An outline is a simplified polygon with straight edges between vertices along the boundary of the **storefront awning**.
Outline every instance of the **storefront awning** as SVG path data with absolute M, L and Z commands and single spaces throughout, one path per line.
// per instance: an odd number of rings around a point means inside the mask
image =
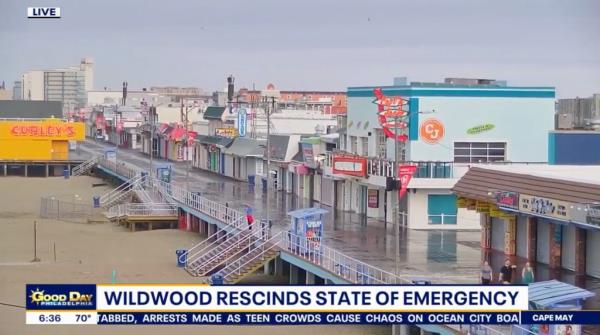
M 205 110 L 203 118 L 206 120 L 221 120 L 223 114 L 225 110 L 225 107 L 215 106 L 210 106 Z
M 264 150 L 265 144 L 256 140 L 252 139 L 243 138 L 237 137 L 228 148 L 224 150 L 224 154 L 235 155 L 233 156 L 244 157 L 255 156 L 262 157 Z
M 214 145 L 223 148 L 228 146 L 232 143 L 233 139 L 231 138 L 216 136 L 198 135 L 197 139 L 196 137 L 196 142 L 203 144 L 212 145 Z

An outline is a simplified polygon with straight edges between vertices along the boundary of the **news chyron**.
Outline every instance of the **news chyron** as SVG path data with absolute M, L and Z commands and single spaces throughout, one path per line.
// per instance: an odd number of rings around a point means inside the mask
M 61 11 L 60 7 L 28 7 L 27 12 L 27 17 L 31 19 L 46 19 L 50 18 L 53 19 L 57 19 L 61 18 Z

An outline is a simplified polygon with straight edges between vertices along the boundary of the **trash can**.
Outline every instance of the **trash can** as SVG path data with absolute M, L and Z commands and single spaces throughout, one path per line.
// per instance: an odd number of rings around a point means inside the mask
M 98 196 L 93 196 L 93 208 L 99 208 L 100 206 L 100 197 Z
M 223 285 L 224 281 L 224 280 L 223 276 L 216 274 L 215 274 L 211 276 L 211 285 L 215 286 L 218 285 Z
M 176 250 L 177 262 L 177 267 L 185 267 L 187 259 L 187 250 L 185 249 L 178 249 Z
M 63 171 L 64 180 L 65 179 L 69 179 L 70 175 L 70 171 L 69 171 L 68 167 L 65 167 Z
M 255 176 L 253 175 L 249 175 L 248 178 L 248 183 L 251 185 L 255 185 Z

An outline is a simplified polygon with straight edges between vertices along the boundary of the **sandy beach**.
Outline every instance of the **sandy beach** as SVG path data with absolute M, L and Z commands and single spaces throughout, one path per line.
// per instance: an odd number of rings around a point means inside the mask
M 121 227 L 111 223 L 97 223 L 91 224 L 66 222 L 39 218 L 40 197 L 52 195 L 68 198 L 72 196 L 83 203 L 92 204 L 92 196 L 104 194 L 111 186 L 92 187 L 92 183 L 102 183 L 101 180 L 90 177 L 78 177 L 67 180 L 60 178 L 34 178 L 8 177 L 0 179 L 0 304 L 0 334 L 163 334 L 170 331 L 180 334 L 302 334 L 314 332 L 321 334 L 390 334 L 390 328 L 367 326 L 290 326 L 284 327 L 244 326 L 26 326 L 24 308 L 6 306 L 5 304 L 24 306 L 25 283 L 110 283 L 114 270 L 118 283 L 194 283 L 198 280 L 175 265 L 175 249 L 189 247 L 202 240 L 197 234 L 176 230 L 143 231 L 132 233 Z M 33 221 L 37 221 L 37 256 L 41 262 L 31 262 L 34 257 L 33 244 Z M 256 276 L 251 281 L 263 283 L 272 279 Z M 56 262 L 54 258 L 54 247 L 56 247 Z

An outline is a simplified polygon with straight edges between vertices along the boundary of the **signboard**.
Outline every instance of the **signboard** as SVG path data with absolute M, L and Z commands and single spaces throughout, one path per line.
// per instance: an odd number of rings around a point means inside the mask
M 217 136 L 230 137 L 236 137 L 238 136 L 238 132 L 236 128 L 230 127 L 226 128 L 217 128 L 215 132 L 216 137 Z
M 508 192 L 500 191 L 495 194 L 496 202 L 498 205 L 506 208 L 517 209 L 519 208 L 519 194 L 515 192 Z
M 0 121 L 0 139 L 9 139 L 62 140 L 85 140 L 85 123 L 81 122 L 66 122 L 50 119 L 46 121 Z
M 398 174 L 400 182 L 399 199 L 403 197 L 406 193 L 408 185 L 413 175 L 417 168 L 417 166 L 415 165 L 400 165 L 398 170 Z
M 429 144 L 435 144 L 439 142 L 443 138 L 445 134 L 445 129 L 443 125 L 439 120 L 433 118 L 429 118 L 431 119 L 426 120 L 421 124 L 420 131 L 420 136 L 423 141 Z
M 316 166 L 314 158 L 313 149 L 313 145 L 308 143 L 301 143 L 301 144 L 304 160 L 304 161 L 308 167 L 314 168 Z
M 495 125 L 491 124 L 481 124 L 483 125 L 478 125 L 471 128 L 467 129 L 467 134 L 472 135 L 478 134 L 484 132 L 494 129 Z
M 374 189 L 368 189 L 368 207 L 371 208 L 378 208 L 379 206 L 379 191 Z
M 489 213 L 490 209 L 490 203 L 482 201 L 476 201 L 476 211 L 479 213 Z
M 367 159 L 362 157 L 337 155 L 334 155 L 333 160 L 333 174 L 342 174 L 360 177 L 365 177 L 366 173 Z
M 512 219 L 516 217 L 515 214 L 509 213 L 503 211 L 498 207 L 496 205 L 490 204 L 489 207 L 489 213 L 490 217 L 494 217 L 504 219 Z
M 246 136 L 247 130 L 247 114 L 246 109 L 242 108 L 241 107 L 238 111 L 237 125 L 239 136 L 242 137 Z
M 470 199 L 466 199 L 466 208 L 470 210 L 475 210 L 476 208 L 476 200 Z
M 521 194 L 519 197 L 519 210 L 526 213 L 530 213 L 568 221 L 571 219 L 569 208 L 571 204 L 553 199 L 544 198 L 525 194 Z
M 463 197 L 457 197 L 456 204 L 458 209 L 459 208 L 466 208 L 467 206 L 467 199 Z

